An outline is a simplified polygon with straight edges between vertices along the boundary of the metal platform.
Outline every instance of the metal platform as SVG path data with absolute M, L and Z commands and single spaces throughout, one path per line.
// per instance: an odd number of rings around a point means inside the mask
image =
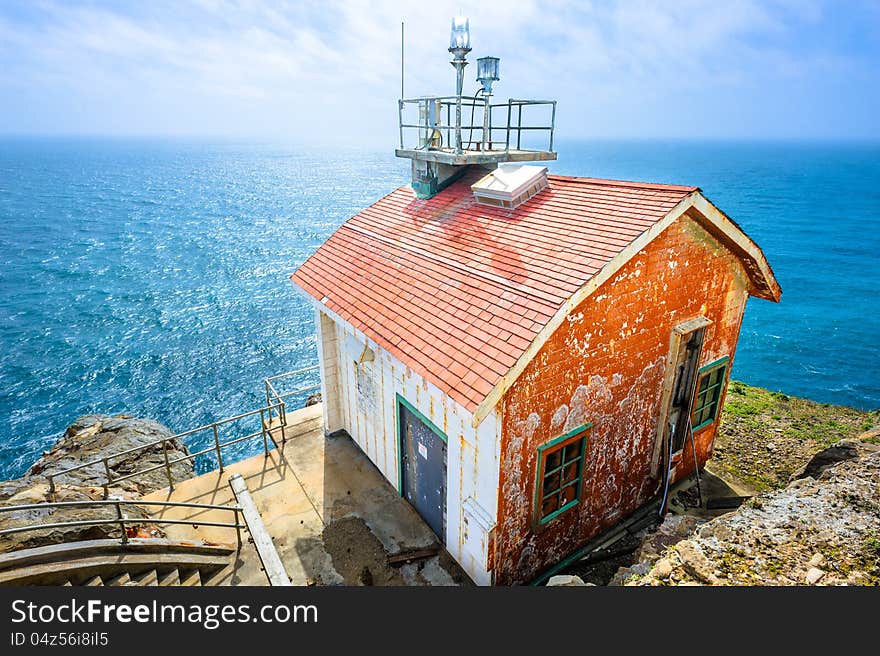
M 396 149 L 394 154 L 398 157 L 429 162 L 435 162 L 452 165 L 487 164 L 494 163 L 557 160 L 557 153 L 549 150 L 530 150 L 520 149 L 483 151 L 479 150 L 465 150 L 460 154 L 455 154 L 454 149 L 414 149 Z

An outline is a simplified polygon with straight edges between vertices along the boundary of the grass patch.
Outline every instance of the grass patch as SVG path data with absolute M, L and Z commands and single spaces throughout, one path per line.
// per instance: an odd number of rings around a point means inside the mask
M 819 451 L 842 439 L 855 437 L 880 426 L 880 411 L 868 412 L 852 408 L 819 403 L 778 392 L 750 386 L 740 381 L 731 381 L 723 410 L 712 466 L 738 479 L 760 492 L 787 486 L 790 476 Z M 866 440 L 880 444 L 879 435 Z

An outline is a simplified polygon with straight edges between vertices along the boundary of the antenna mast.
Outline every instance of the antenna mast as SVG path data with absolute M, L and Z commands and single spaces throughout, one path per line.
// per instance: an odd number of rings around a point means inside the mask
M 404 91 L 404 23 L 402 20 L 401 25 L 401 87 L 400 98 L 403 99 L 405 98 Z

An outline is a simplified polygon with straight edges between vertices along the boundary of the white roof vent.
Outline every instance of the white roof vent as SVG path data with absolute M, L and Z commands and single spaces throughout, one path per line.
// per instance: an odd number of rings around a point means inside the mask
M 516 164 L 501 164 L 493 171 L 471 186 L 475 198 L 479 203 L 509 209 L 514 209 L 537 194 L 548 186 L 547 174 L 548 168 L 539 166 Z

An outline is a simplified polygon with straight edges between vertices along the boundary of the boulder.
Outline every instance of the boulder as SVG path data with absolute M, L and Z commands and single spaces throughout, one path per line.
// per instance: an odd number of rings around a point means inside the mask
M 619 573 L 623 583 L 631 585 L 707 584 L 714 585 L 880 585 L 880 548 L 876 545 L 880 531 L 880 501 L 876 492 L 880 487 L 880 449 L 870 444 L 862 445 L 845 442 L 835 444 L 833 454 L 858 454 L 826 465 L 812 476 L 793 481 L 784 489 L 762 494 L 732 512 L 719 516 L 696 528 L 692 535 L 665 550 L 661 560 L 646 574 L 639 576 L 639 563 Z
M 120 525 L 109 520 L 117 518 L 115 506 L 109 505 L 101 507 L 49 507 L 0 513 L 0 531 L 35 524 L 48 524 L 77 521 L 108 519 L 108 524 L 40 529 L 0 536 L 0 553 L 72 541 L 108 538 L 120 538 L 122 534 Z M 126 524 L 129 537 L 164 537 L 164 533 L 157 527 L 149 522 L 149 514 L 142 508 L 135 505 L 126 504 L 120 508 L 126 518 L 144 519 L 144 523 Z M 0 505 L 7 506 L 46 503 L 50 497 L 48 485 L 31 479 L 16 494 L 4 500 Z M 61 486 L 56 489 L 54 500 L 66 502 L 102 500 L 102 492 L 98 490 Z
M 703 552 L 699 545 L 691 540 L 685 540 L 676 544 L 675 552 L 684 570 L 695 579 L 703 583 L 709 584 L 713 584 L 717 582 L 717 578 L 713 573 L 713 566 Z
M 546 585 L 554 587 L 559 586 L 569 587 L 572 586 L 578 587 L 585 586 L 593 586 L 594 584 L 584 582 L 580 577 L 573 575 L 555 575 L 549 579 Z
M 45 478 L 48 474 L 56 474 L 55 484 L 83 487 L 101 487 L 107 476 L 100 458 L 148 444 L 173 435 L 169 428 L 153 420 L 136 418 L 126 415 L 113 416 L 94 414 L 80 417 L 69 426 L 63 437 L 30 468 L 26 476 Z M 109 462 L 111 471 L 117 477 L 165 464 L 162 445 L 155 446 L 119 457 L 111 458 Z M 143 494 L 167 487 L 168 481 L 164 466 L 155 470 L 112 485 L 110 493 Z M 194 469 L 191 459 L 173 464 L 171 468 L 175 482 L 192 477 Z M 168 443 L 168 458 L 172 461 L 189 453 L 187 449 L 178 439 Z M 89 462 L 95 463 L 67 474 L 56 475 L 67 468 Z
M 817 480 L 821 474 L 830 467 L 840 462 L 859 458 L 871 453 L 880 452 L 880 445 L 872 444 L 862 439 L 872 435 L 869 433 L 858 438 L 841 440 L 816 454 L 802 467 L 791 476 L 792 481 L 810 477 Z
M 806 572 L 805 580 L 808 585 L 814 585 L 820 581 L 824 577 L 826 573 L 822 570 L 816 567 L 812 567 Z
M 152 420 L 135 418 L 127 415 L 113 416 L 95 414 L 79 417 L 69 426 L 60 440 L 35 463 L 22 478 L 0 482 L 0 506 L 13 506 L 68 501 L 95 501 L 103 499 L 103 485 L 106 475 L 101 459 L 108 456 L 111 472 L 117 477 L 163 465 L 158 470 L 138 475 L 110 486 L 110 499 L 133 499 L 168 486 L 162 446 L 158 445 L 118 457 L 111 457 L 116 453 L 151 443 L 174 434 L 166 427 Z M 111 521 L 117 517 L 115 505 L 97 506 L 46 507 L 0 513 L 0 530 L 36 524 L 51 524 L 75 521 L 108 519 L 107 524 L 40 529 L 0 536 L 0 552 L 79 540 L 121 537 L 121 526 Z M 149 521 L 150 514 L 143 508 L 133 504 L 122 504 L 121 509 L 126 518 L 144 519 L 144 523 L 126 524 L 129 537 L 164 537 L 164 533 Z M 193 476 L 193 462 L 188 460 L 171 465 L 175 482 Z M 169 444 L 168 456 L 171 461 L 188 454 L 186 447 L 176 439 Z M 98 462 L 65 475 L 59 473 L 70 467 L 94 461 Z M 51 493 L 48 478 L 50 474 L 55 475 L 55 493 Z

